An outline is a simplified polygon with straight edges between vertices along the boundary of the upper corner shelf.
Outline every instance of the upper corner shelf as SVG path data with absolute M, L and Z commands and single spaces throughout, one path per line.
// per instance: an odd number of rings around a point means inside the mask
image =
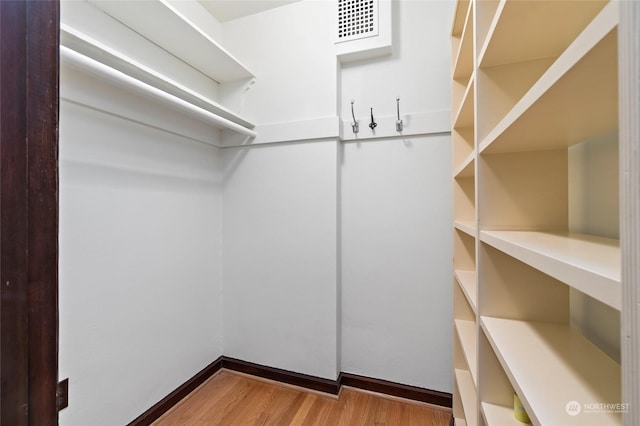
M 91 3 L 106 13 L 177 57 L 188 63 L 212 79 L 220 83 L 246 79 L 254 77 L 252 72 L 197 26 L 165 0 L 145 1 L 124 1 L 90 0 Z
M 488 67 L 549 57 L 557 57 L 600 11 L 606 4 L 608 0 L 587 1 L 526 1 L 502 0 L 498 7 L 493 20 L 489 28 L 486 40 L 480 51 L 479 60 L 480 67 Z

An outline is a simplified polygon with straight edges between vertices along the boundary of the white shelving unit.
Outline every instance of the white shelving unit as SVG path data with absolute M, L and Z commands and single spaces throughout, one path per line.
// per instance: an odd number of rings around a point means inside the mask
M 137 80 L 145 84 L 190 103 L 194 106 L 221 118 L 217 124 L 222 128 L 227 128 L 244 134 L 255 135 L 251 130 L 255 126 L 244 118 L 216 102 L 192 90 L 149 67 L 128 57 L 122 53 L 65 24 L 61 24 L 61 45 L 125 75 Z
M 190 64 L 214 80 L 221 83 L 255 77 L 251 71 L 209 35 L 168 2 L 164 0 L 146 1 L 120 1 L 90 0 L 91 3 L 106 13 L 177 57 Z
M 153 103 L 161 104 L 212 127 L 211 137 L 198 136 L 199 141 L 221 146 L 245 143 L 256 136 L 255 127 L 250 121 L 218 102 L 217 86 L 222 83 L 249 84 L 254 76 L 249 70 L 206 33 L 171 4 L 163 0 L 148 1 L 105 1 L 69 2 L 64 5 L 60 30 L 61 60 L 66 69 L 79 71 L 84 74 L 91 75 L 116 87 L 123 87 Z M 113 114 L 109 100 L 91 106 Z M 76 102 L 86 101 L 82 95 L 66 93 Z
M 454 275 L 454 377 L 453 413 L 456 425 L 522 425 L 514 416 L 514 394 L 518 395 L 533 425 L 622 425 L 621 405 L 623 401 L 620 356 L 584 324 L 585 318 L 605 311 L 618 318 L 622 309 L 621 250 L 617 232 L 619 205 L 609 205 L 608 215 L 589 215 L 583 199 L 618 192 L 617 179 L 607 178 L 609 173 L 619 174 L 618 166 L 595 167 L 593 160 L 575 155 L 600 140 L 617 150 L 618 106 L 618 43 L 619 3 L 615 1 L 570 2 L 518 0 L 475 0 L 457 3 L 452 33 L 452 135 Z M 574 182 L 585 175 L 602 186 L 595 192 Z M 608 341 L 620 341 L 619 329 L 609 330 Z M 580 303 L 599 308 L 576 311 Z M 598 316 L 588 321 L 599 322 Z
M 456 342 L 454 346 L 454 371 L 456 382 L 453 404 L 453 414 L 456 424 L 477 425 L 478 408 L 477 391 L 478 374 L 477 308 L 476 262 L 477 226 L 475 199 L 475 178 L 476 168 L 474 142 L 475 103 L 474 40 L 474 1 L 461 1 L 457 3 L 452 34 L 452 58 L 455 58 L 452 70 L 452 137 L 453 149 L 452 168 L 453 172 L 454 248 L 454 330 Z

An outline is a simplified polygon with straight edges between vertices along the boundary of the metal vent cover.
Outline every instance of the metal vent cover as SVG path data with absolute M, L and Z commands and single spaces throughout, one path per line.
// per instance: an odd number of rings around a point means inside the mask
M 337 35 L 336 42 L 340 42 L 365 38 L 378 35 L 378 0 L 338 0 L 337 11 L 338 16 L 337 23 Z

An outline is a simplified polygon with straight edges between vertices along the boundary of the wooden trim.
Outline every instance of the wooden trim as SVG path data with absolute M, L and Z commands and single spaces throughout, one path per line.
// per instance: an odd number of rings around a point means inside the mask
M 59 3 L 54 1 L 0 1 L 0 175 L 0 205 L 5 206 L 0 217 L 0 306 L 1 317 L 0 334 L 0 372 L 3 378 L 0 393 L 0 423 L 20 426 L 30 424 L 57 424 L 56 391 L 58 367 L 57 312 L 58 264 L 58 49 Z
M 449 393 L 431 390 L 413 386 L 406 385 L 389 381 L 361 376 L 349 373 L 341 373 L 338 380 L 341 386 L 349 386 L 384 394 L 391 395 L 403 398 L 427 403 L 450 408 L 452 407 L 452 395 Z
M 59 108 L 59 1 L 26 1 L 27 27 L 27 85 L 26 96 L 27 138 L 26 143 L 28 155 L 27 169 L 28 229 L 27 238 L 28 254 L 27 277 L 28 281 L 29 325 L 28 329 L 29 351 L 29 410 L 30 424 L 54 422 L 58 417 L 56 394 L 58 375 L 58 214 L 59 209 L 58 188 L 58 130 Z
M 289 384 L 335 395 L 339 394 L 340 386 L 338 381 L 313 376 L 261 365 L 223 356 L 223 368 L 229 369 L 256 376 Z
M 25 2 L 0 1 L 0 91 L 0 205 L 3 206 L 0 217 L 0 334 L 0 370 L 2 381 L 0 388 L 0 424 L 23 426 L 29 425 L 28 410 L 19 407 L 28 407 L 28 358 L 27 243 L 27 152 L 26 148 L 27 124 L 26 70 L 27 54 L 25 41 L 27 36 Z
M 308 388 L 290 384 L 280 381 L 270 379 L 246 373 L 240 371 L 224 368 L 221 370 L 229 374 L 248 379 L 280 387 L 294 390 L 300 392 L 302 392 L 336 400 L 339 400 L 339 393 L 337 395 L 319 391 Z M 342 391 L 342 387 L 340 391 Z
M 164 398 L 131 422 L 127 426 L 147 426 L 151 424 L 179 402 L 222 368 L 223 360 L 223 356 L 219 358 L 189 379 Z
M 640 141 L 640 53 L 640 5 L 636 2 L 620 2 L 619 47 L 619 59 L 620 165 L 620 181 L 621 221 L 620 238 L 622 254 L 622 308 L 621 312 L 622 340 L 622 402 L 628 404 L 628 409 L 623 415 L 623 425 L 628 426 L 640 424 L 640 347 L 640 269 L 639 265 L 640 253 L 640 152 L 638 148 Z
M 338 395 L 342 386 L 347 386 L 449 408 L 452 406 L 452 395 L 449 393 L 430 390 L 383 380 L 360 376 L 348 373 L 340 373 L 337 381 L 266 366 L 228 357 L 222 356 L 190 379 L 131 422 L 128 426 L 147 426 L 154 422 L 205 381 L 222 368 L 247 375 L 316 391 L 331 395 Z

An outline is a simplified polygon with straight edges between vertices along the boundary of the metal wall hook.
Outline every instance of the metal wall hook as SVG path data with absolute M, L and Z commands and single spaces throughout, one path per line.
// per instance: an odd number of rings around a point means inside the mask
M 400 118 L 399 107 L 399 103 L 400 97 L 398 97 L 396 98 L 397 104 L 397 112 L 396 131 L 398 132 L 402 132 L 403 130 L 403 122 Z
M 351 124 L 353 133 L 356 134 L 359 132 L 359 122 L 356 120 L 354 112 L 354 100 L 351 100 L 351 110 L 353 119 L 353 123 Z
M 371 110 L 371 121 L 369 125 L 369 127 L 372 131 L 373 130 L 377 127 L 377 123 L 375 122 L 372 110 L 372 107 Z

